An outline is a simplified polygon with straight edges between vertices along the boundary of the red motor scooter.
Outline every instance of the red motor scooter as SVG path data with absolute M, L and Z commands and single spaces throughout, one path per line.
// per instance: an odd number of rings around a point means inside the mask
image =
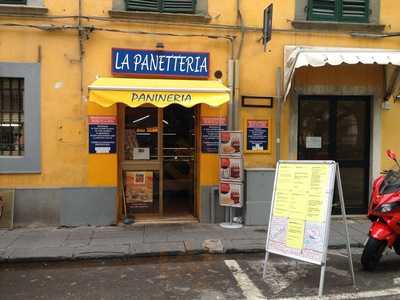
M 393 248 L 398 255 L 400 255 L 400 166 L 395 153 L 390 150 L 386 151 L 387 156 L 397 164 L 397 170 L 392 170 L 386 171 L 373 182 L 373 188 L 370 202 L 368 210 L 368 218 L 373 222 L 369 231 L 369 237 L 366 244 L 361 258 L 361 262 L 364 269 L 370 271 L 375 269 L 386 247 Z

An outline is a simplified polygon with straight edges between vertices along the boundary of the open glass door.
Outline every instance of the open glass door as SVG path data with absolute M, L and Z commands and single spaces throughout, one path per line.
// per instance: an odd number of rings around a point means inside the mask
M 123 141 L 124 145 L 123 150 L 122 173 L 124 185 L 124 190 L 128 213 L 131 215 L 142 213 L 153 215 L 159 215 L 161 204 L 160 180 L 161 164 L 159 155 L 160 151 L 159 116 L 159 109 L 152 107 L 144 107 L 136 108 L 124 107 L 124 126 Z
M 163 202 L 164 214 L 167 216 L 178 216 L 180 217 L 188 215 L 193 216 L 194 212 L 194 202 L 195 188 L 194 184 L 195 164 L 195 123 L 196 117 L 194 108 L 187 108 L 177 105 L 171 105 L 163 109 Z

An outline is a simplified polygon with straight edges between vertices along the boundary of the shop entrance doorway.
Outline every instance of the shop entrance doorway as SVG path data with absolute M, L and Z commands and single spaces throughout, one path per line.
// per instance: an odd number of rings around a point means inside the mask
M 366 213 L 368 205 L 369 183 L 370 155 L 370 97 L 360 96 L 300 96 L 298 111 L 298 160 L 334 160 L 339 163 L 342 178 L 344 197 L 346 205 L 346 212 L 354 214 L 362 214 Z M 340 212 L 336 194 L 333 209 L 334 214 Z
M 170 105 L 164 108 L 157 108 L 152 106 L 133 108 L 121 105 L 121 120 L 123 131 L 120 145 L 124 152 L 119 155 L 124 158 L 120 161 L 123 187 L 129 215 L 134 216 L 136 220 L 152 220 L 174 218 L 180 220 L 195 220 L 195 186 L 196 152 L 196 108 L 187 108 L 177 105 Z

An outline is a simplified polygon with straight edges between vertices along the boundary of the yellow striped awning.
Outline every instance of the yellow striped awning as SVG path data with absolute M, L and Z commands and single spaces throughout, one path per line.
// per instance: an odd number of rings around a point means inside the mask
M 165 107 L 172 104 L 178 104 L 188 108 L 198 104 L 206 104 L 215 107 L 222 105 L 230 100 L 230 90 L 219 81 L 160 79 L 115 78 L 99 78 L 89 86 L 89 101 L 94 102 L 104 107 L 108 107 L 116 103 L 123 103 L 131 107 L 137 107 L 144 104 L 151 104 L 157 107 Z

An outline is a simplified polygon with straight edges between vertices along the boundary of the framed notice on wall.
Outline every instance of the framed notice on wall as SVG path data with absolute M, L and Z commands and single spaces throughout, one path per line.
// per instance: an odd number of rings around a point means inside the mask
M 268 119 L 246 119 L 245 122 L 245 153 L 270 153 L 270 127 L 271 121 Z
M 201 149 L 202 153 L 218 153 L 219 137 L 221 131 L 227 131 L 227 121 L 226 117 L 200 117 L 201 135 Z

